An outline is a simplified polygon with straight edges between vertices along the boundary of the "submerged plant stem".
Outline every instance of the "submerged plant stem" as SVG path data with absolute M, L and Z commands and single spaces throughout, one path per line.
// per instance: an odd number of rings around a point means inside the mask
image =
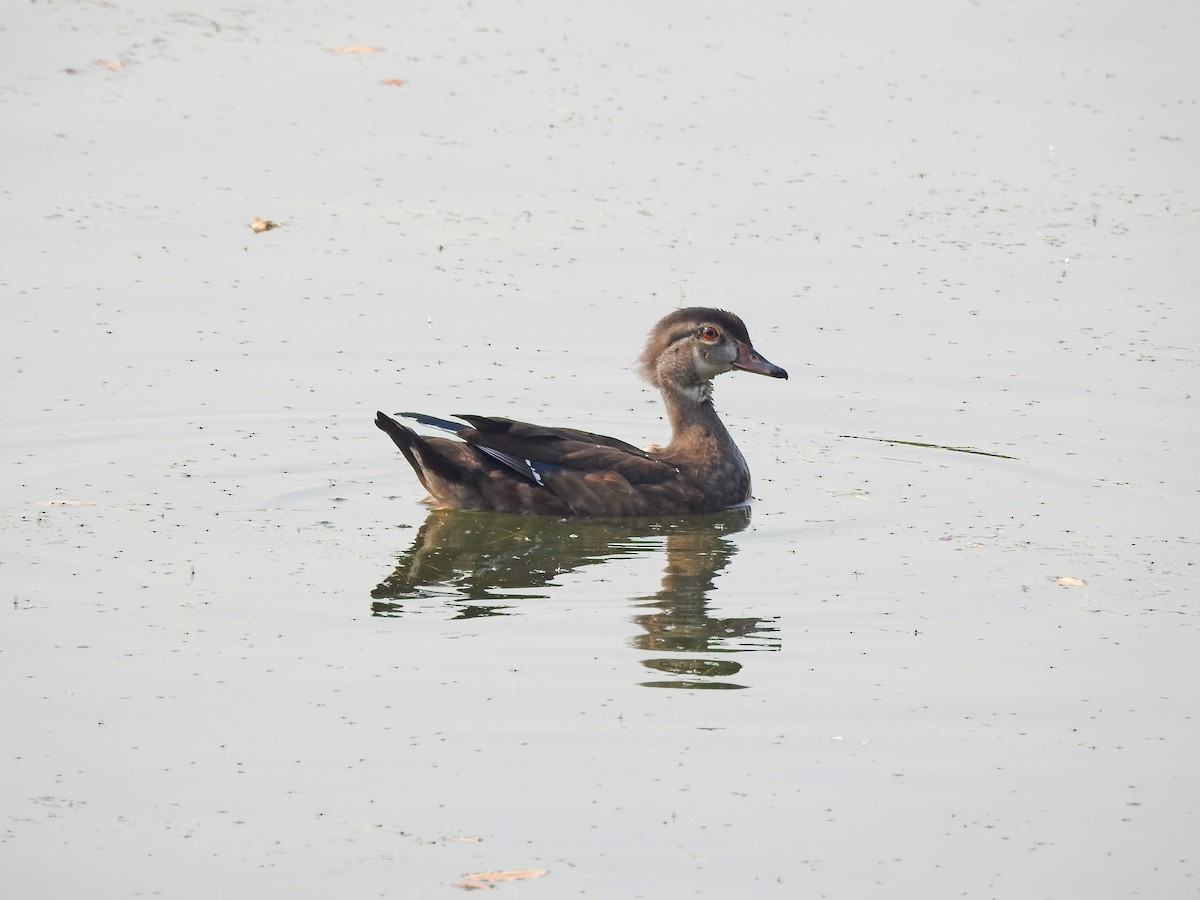
M 842 438 L 868 440 L 893 444 L 936 449 L 972 454 L 1004 459 L 1018 459 L 1017 457 L 965 447 L 954 446 L 887 438 L 852 435 L 838 435 Z

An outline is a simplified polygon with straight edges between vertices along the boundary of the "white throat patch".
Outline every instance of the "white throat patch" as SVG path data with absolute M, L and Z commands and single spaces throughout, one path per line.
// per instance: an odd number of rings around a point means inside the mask
M 713 391 L 713 383 L 709 380 L 704 380 L 695 385 L 680 385 L 680 392 L 696 403 L 702 403 L 711 400 Z

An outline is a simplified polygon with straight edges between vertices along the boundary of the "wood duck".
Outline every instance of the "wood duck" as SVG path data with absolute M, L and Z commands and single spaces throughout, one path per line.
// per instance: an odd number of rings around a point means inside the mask
M 458 508 L 555 515 L 650 516 L 711 512 L 744 504 L 750 497 L 751 480 L 747 464 L 712 406 L 712 378 L 735 369 L 786 380 L 788 372 L 764 359 L 752 346 L 746 327 L 738 316 L 718 309 L 688 308 L 673 312 L 654 325 L 638 364 L 639 374 L 661 391 L 671 428 L 670 444 L 642 449 L 614 438 L 568 428 L 544 427 L 501 418 L 457 414 L 460 423 L 418 413 L 400 413 L 404 417 L 453 434 L 458 440 L 422 436 L 379 411 L 375 424 L 392 438 L 430 495 L 426 500 L 438 508 Z

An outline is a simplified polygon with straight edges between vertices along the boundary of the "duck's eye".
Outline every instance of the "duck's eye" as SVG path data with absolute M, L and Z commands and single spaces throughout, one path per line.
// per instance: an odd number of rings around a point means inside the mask
M 699 331 L 699 335 L 702 340 L 709 343 L 716 342 L 721 336 L 720 330 L 716 327 L 707 323 L 701 327 Z

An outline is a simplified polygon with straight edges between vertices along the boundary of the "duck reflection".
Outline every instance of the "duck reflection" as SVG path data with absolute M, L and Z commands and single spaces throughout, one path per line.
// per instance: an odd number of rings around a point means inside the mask
M 746 507 L 705 515 L 663 519 L 565 519 L 460 510 L 433 510 L 419 530 L 411 547 L 400 555 L 394 572 L 372 591 L 374 616 L 393 617 L 428 609 L 430 601 L 450 606 L 458 619 L 511 614 L 516 601 L 543 598 L 557 577 L 583 567 L 641 554 L 665 552 L 665 568 L 659 589 L 652 595 L 635 598 L 639 613 L 631 620 L 643 630 L 631 641 L 634 647 L 657 654 L 673 654 L 643 660 L 643 666 L 665 677 L 641 683 L 650 687 L 732 689 L 743 686 L 726 680 L 739 673 L 742 665 L 725 654 L 780 648 L 774 619 L 711 616 L 707 599 L 716 575 L 727 566 L 737 548 L 730 536 L 748 527 L 751 512 Z

